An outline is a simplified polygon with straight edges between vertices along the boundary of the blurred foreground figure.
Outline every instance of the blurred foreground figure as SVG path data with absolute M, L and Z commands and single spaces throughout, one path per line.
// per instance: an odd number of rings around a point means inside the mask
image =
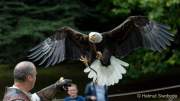
M 86 101 L 108 101 L 108 87 L 105 85 L 100 85 L 97 83 L 97 79 L 95 82 L 91 82 L 86 85 L 85 91 L 85 95 Z
M 31 94 L 29 91 L 33 88 L 36 81 L 36 77 L 37 73 L 35 65 L 33 63 L 26 61 L 24 61 L 19 63 L 15 66 L 14 73 L 14 82 L 13 86 L 9 87 L 6 88 L 6 91 L 4 96 L 3 101 L 51 101 L 54 97 L 57 91 L 60 90 L 66 90 L 67 86 L 71 83 L 71 80 L 67 79 L 63 79 L 59 80 L 53 84 L 35 93 Z

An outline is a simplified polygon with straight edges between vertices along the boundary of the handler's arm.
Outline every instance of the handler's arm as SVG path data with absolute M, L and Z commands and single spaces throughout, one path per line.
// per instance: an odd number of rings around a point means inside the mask
M 73 80 L 65 79 L 63 80 L 59 80 L 55 83 L 37 92 L 36 94 L 40 97 L 41 101 L 50 101 L 54 98 L 57 91 L 60 90 L 67 90 L 67 88 L 70 84 L 72 81 Z

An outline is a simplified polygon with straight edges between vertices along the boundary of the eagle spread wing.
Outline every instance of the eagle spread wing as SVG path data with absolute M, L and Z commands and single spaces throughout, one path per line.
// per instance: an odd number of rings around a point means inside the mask
M 148 20 L 146 17 L 142 16 L 132 16 L 127 19 L 121 24 L 112 30 L 107 32 L 105 32 L 103 33 L 104 45 L 111 53 L 111 55 L 113 55 L 119 58 L 121 58 L 127 55 L 134 50 L 135 50 L 141 47 L 144 48 L 150 49 L 154 51 L 158 51 L 160 52 L 172 43 L 170 42 L 173 41 L 173 34 L 169 33 L 167 30 L 171 29 L 167 26 L 157 23 L 158 22 Z
M 81 55 L 88 55 L 89 50 L 90 50 L 88 38 L 88 35 L 82 34 L 80 32 L 76 31 L 71 28 L 67 27 L 63 27 L 63 28 L 56 30 L 53 35 L 49 37 L 38 45 L 31 49 L 30 52 L 31 53 L 28 57 L 34 61 L 34 62 L 38 61 L 39 63 L 39 65 L 46 64 L 46 68 L 47 67 L 51 65 L 54 65 L 59 63 L 66 59 L 77 60 L 79 60 Z
M 128 55 L 131 52 L 141 47 L 160 52 L 172 43 L 170 42 L 173 41 L 173 34 L 168 33 L 169 27 L 158 23 L 154 21 L 151 21 L 147 18 L 143 16 L 132 16 L 127 19 L 121 24 L 112 30 L 98 34 L 102 37 L 102 41 L 96 41 L 99 43 L 93 43 L 88 40 L 90 40 L 88 35 L 83 34 L 68 27 L 66 27 L 56 30 L 53 35 L 48 38 L 44 41 L 30 50 L 31 54 L 30 53 L 29 58 L 35 61 L 40 61 L 40 65 L 46 63 L 46 67 L 59 63 L 66 59 L 79 60 L 81 56 L 85 56 L 90 59 L 92 63 L 90 66 L 92 68 L 86 68 L 85 71 L 89 73 L 88 77 L 94 80 L 98 79 L 98 83 L 105 85 L 112 85 L 122 79 L 122 74 L 126 74 L 126 70 L 124 67 L 128 66 L 129 64 L 118 59 Z M 102 52 L 102 58 L 95 60 L 96 54 L 96 50 Z

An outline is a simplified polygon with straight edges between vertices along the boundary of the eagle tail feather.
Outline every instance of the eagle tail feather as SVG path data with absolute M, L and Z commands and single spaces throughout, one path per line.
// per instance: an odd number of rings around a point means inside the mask
M 126 70 L 127 69 L 123 68 L 129 66 L 129 64 L 113 56 L 112 55 L 110 59 L 111 63 L 108 67 L 103 66 L 100 61 L 99 59 L 98 61 L 98 59 L 93 62 L 90 66 L 91 67 L 86 67 L 84 70 L 85 73 L 88 73 L 88 78 L 93 79 L 94 83 L 97 79 L 97 83 L 100 85 L 106 85 L 108 86 L 113 85 L 119 82 L 120 79 L 122 79 L 122 75 L 125 74 L 126 74 Z M 90 69 L 91 68 L 93 69 Z

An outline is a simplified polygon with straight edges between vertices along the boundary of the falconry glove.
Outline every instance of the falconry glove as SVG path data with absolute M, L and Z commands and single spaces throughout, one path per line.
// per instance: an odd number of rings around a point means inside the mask
M 40 98 L 42 101 L 51 101 L 54 97 L 57 91 L 61 90 L 62 91 L 67 90 L 67 88 L 70 84 L 72 81 L 73 80 L 67 79 L 61 79 L 59 80 L 55 83 L 37 92 L 37 94 Z

